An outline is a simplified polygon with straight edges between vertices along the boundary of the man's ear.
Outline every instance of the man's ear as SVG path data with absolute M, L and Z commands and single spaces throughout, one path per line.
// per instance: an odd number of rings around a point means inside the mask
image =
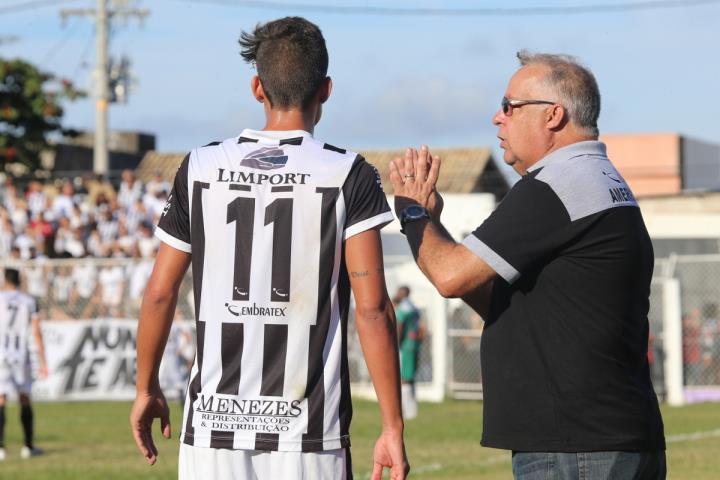
M 326 102 L 330 96 L 332 91 L 332 80 L 329 76 L 326 77 L 321 85 L 319 92 L 319 100 L 321 104 Z
M 265 103 L 266 97 L 262 84 L 258 76 L 254 75 L 251 79 L 251 90 L 252 94 L 256 99 L 259 103 Z
M 567 110 L 561 105 L 555 103 L 548 111 L 546 118 L 546 123 L 548 128 L 552 130 L 556 130 L 561 128 L 569 121 Z

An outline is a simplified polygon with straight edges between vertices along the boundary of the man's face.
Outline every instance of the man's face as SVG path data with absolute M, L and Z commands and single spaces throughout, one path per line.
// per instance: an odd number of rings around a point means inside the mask
M 516 107 L 510 107 L 506 114 L 501 107 L 491 121 L 498 127 L 497 136 L 500 140 L 500 146 L 504 151 L 503 159 L 507 164 L 512 166 L 519 174 L 524 175 L 529 167 L 542 158 L 546 152 L 547 142 L 547 131 L 545 127 L 546 111 L 552 105 L 536 104 L 530 104 Z M 541 82 L 546 72 L 545 66 L 531 65 L 520 68 L 511 78 L 505 92 L 505 97 L 510 100 L 546 100 L 553 101 L 552 95 L 547 92 Z

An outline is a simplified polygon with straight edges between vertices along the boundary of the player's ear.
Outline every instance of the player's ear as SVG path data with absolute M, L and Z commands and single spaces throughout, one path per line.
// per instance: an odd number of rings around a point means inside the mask
M 330 96 L 332 91 L 332 79 L 328 75 L 324 80 L 320 87 L 319 94 L 319 100 L 321 104 L 326 102 Z
M 261 103 L 265 103 L 266 96 L 261 82 L 258 75 L 254 75 L 251 79 L 251 91 L 256 100 Z

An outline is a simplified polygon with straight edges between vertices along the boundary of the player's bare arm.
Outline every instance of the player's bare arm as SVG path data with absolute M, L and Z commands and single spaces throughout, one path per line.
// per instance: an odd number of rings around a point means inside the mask
M 171 434 L 168 405 L 159 386 L 158 375 L 160 364 L 171 326 L 176 305 L 179 287 L 190 262 L 190 254 L 161 243 L 153 271 L 147 285 L 141 308 L 137 336 L 137 360 L 136 397 L 130 416 L 131 429 L 137 446 L 150 465 L 156 463 L 158 451 L 153 440 L 151 428 L 155 418 L 159 418 L 162 435 L 166 438 L 170 438 Z
M 39 364 L 39 376 L 42 380 L 48 376 L 48 369 L 42 333 L 40 325 L 40 315 L 34 314 L 31 320 L 31 328 L 37 352 Z
M 432 156 L 425 145 L 419 152 L 414 149 L 407 149 L 404 158 L 397 158 L 390 164 L 390 177 L 395 196 L 395 212 L 399 215 L 402 210 L 411 205 L 419 205 L 429 211 L 431 218 L 407 223 L 404 229 L 410 246 L 419 268 L 444 297 L 463 297 L 475 310 L 484 311 L 487 307 L 488 291 L 496 275 L 495 271 L 463 245 L 455 242 L 440 221 L 443 203 L 435 188 L 439 174 L 441 162 L 439 156 Z
M 349 238 L 346 242 L 346 265 L 350 274 L 350 281 L 356 304 L 356 322 L 358 334 L 365 358 L 378 398 L 382 421 L 382 433 L 375 446 L 372 480 L 379 480 L 385 467 L 390 468 L 392 480 L 404 479 L 410 470 L 405 451 L 403 437 L 404 424 L 402 419 L 399 384 L 399 366 L 395 319 L 393 307 L 386 290 L 379 229 L 372 229 Z

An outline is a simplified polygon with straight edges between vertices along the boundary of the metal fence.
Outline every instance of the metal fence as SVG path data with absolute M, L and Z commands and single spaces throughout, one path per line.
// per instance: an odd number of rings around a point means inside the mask
M 720 400 L 720 255 L 678 256 L 657 260 L 651 288 L 649 319 L 650 332 L 648 350 L 652 379 L 659 396 L 674 403 Z M 442 299 L 407 257 L 386 259 L 386 276 L 390 292 L 402 284 L 410 285 L 413 291 L 412 299 L 421 311 L 427 333 L 421 348 L 417 382 L 420 398 L 437 400 L 447 393 L 458 398 L 481 398 L 480 343 L 484 321 L 461 301 Z M 150 260 L 110 259 L 84 259 L 80 260 L 36 260 L 12 264 L 21 270 L 25 289 L 38 300 L 45 318 L 51 320 L 137 318 L 142 297 L 154 263 Z M 372 392 L 360 345 L 351 318 L 348 351 L 351 376 L 360 391 Z M 175 319 L 192 319 L 194 310 L 191 275 L 190 271 L 181 287 Z M 10 264 L 0 260 L 0 268 Z
M 455 300 L 449 303 L 448 330 L 448 390 L 454 397 L 471 399 L 482 398 L 482 381 L 480 367 L 480 344 L 484 323 L 481 317 L 473 310 L 461 301 Z
M 689 255 L 670 257 L 667 272 L 668 277 L 677 278 L 680 284 L 681 323 L 684 400 L 688 402 L 711 400 L 720 402 L 720 255 Z
M 674 404 L 703 401 L 720 401 L 720 255 L 676 256 L 656 260 L 650 295 L 648 357 L 652 381 L 659 397 Z M 468 306 L 458 305 L 450 309 L 448 323 L 448 393 L 458 398 L 482 398 L 482 386 L 480 370 L 480 340 L 483 326 L 482 321 Z
M 24 289 L 35 298 L 44 318 L 50 320 L 67 320 L 105 318 L 137 318 L 143 294 L 154 265 L 154 259 L 129 259 L 125 258 L 111 259 L 86 258 L 82 259 L 37 259 L 28 261 L 0 262 L 0 267 L 13 266 L 20 270 Z M 181 286 L 176 314 L 179 319 L 192 319 L 194 308 L 191 273 L 189 271 Z

